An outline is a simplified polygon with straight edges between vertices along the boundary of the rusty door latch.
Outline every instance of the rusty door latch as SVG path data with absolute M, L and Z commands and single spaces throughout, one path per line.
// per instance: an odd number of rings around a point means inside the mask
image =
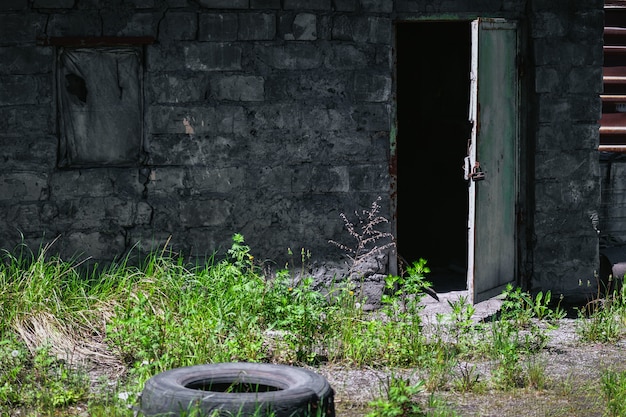
M 478 162 L 477 160 L 472 168 L 470 158 L 469 156 L 465 158 L 464 171 L 464 178 L 467 180 L 480 181 L 485 179 L 485 175 L 480 166 L 479 160 Z

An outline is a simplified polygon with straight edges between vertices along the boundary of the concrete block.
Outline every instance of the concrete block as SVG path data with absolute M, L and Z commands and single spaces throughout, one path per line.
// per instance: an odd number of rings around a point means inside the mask
M 178 203 L 178 211 L 181 225 L 185 227 L 218 226 L 226 224 L 229 220 L 233 205 L 229 201 L 222 199 L 214 199 L 200 200 L 195 198 L 192 200 L 183 200 Z
M 561 92 L 563 89 L 563 81 L 559 69 L 553 66 L 542 66 L 540 67 L 536 67 L 535 71 L 536 75 L 535 80 L 535 92 L 540 93 L 550 93 Z
M 530 22 L 531 36 L 535 38 L 556 37 L 563 37 L 567 32 L 567 27 L 568 23 L 564 16 L 553 11 L 543 11 L 533 14 L 533 18 Z
M 597 177 L 587 177 L 587 180 L 561 180 L 537 181 L 536 190 L 537 212 L 551 212 L 558 211 L 560 220 L 566 220 L 562 210 L 569 209 L 573 210 L 588 207 L 589 201 L 593 201 L 595 195 L 599 195 L 599 182 Z M 563 226 L 553 230 L 563 230 Z
M 592 10 L 582 10 L 575 13 L 574 12 L 573 19 L 571 14 L 566 15 L 571 19 L 569 23 L 569 39 L 575 40 L 586 44 L 601 43 L 603 40 L 604 28 L 604 12 L 602 8 L 597 8 Z
M 84 197 L 97 197 L 101 198 L 115 194 L 114 184 L 109 171 L 97 168 L 95 169 L 67 170 L 60 170 L 54 173 L 50 178 L 50 194 L 53 199 L 57 201 L 72 200 Z
M 18 74 L 22 75 L 46 73 L 52 73 L 53 67 L 53 48 L 46 47 L 26 46 L 17 46 L 15 47 L 0 47 L 0 74 Z M 47 81 L 51 83 L 52 79 Z
M 390 44 L 392 33 L 392 23 L 390 19 L 386 18 L 369 16 L 367 17 L 354 17 L 340 16 L 333 21 L 332 34 L 333 39 L 342 40 L 348 40 L 359 43 L 375 43 Z
M 272 13 L 244 13 L 239 14 L 238 37 L 239 40 L 273 40 L 276 34 L 276 15 Z
M 219 9 L 245 9 L 249 8 L 249 0 L 199 0 L 200 7 Z
M 6 14 L 0 14 L 0 46 L 24 44 L 32 45 L 38 36 L 43 35 L 44 31 L 46 27 L 47 17 L 43 15 L 23 14 L 8 13 Z
M 331 10 L 331 0 L 284 0 L 284 10 Z
M 424 12 L 427 4 L 418 1 L 412 0 L 395 0 L 396 12 Z
M 55 134 L 54 123 L 50 105 L 32 105 L 28 106 L 21 106 L 0 108 L 0 136 L 5 135 L 13 136 L 17 134 L 32 135 L 36 133 L 45 135 L 48 134 Z
M 191 4 L 189 0 L 166 0 L 166 4 L 171 8 L 182 8 L 187 7 Z M 137 1 L 143 1 L 141 0 L 134 0 Z M 154 0 L 149 0 L 152 1 Z
M 159 42 L 159 43 L 145 46 L 147 56 L 145 68 L 148 73 L 155 73 L 167 71 L 173 72 L 186 70 L 185 51 L 180 44 L 171 42 Z
M 335 11 L 342 12 L 352 12 L 356 11 L 359 3 L 359 0 L 334 0 L 334 7 Z
M 603 52 L 600 42 L 595 46 L 578 42 L 574 42 L 564 41 L 560 39 L 548 38 L 544 39 L 539 39 L 535 42 L 534 57 L 537 66 L 547 65 L 562 66 L 566 63 L 576 66 L 593 65 L 600 65 L 603 61 Z
M 305 75 L 285 75 L 281 74 L 267 78 L 265 82 L 265 95 L 267 100 L 282 100 L 291 99 L 301 101 L 327 99 L 336 100 L 340 102 L 347 100 L 350 95 L 349 87 L 350 85 L 349 74 L 341 72 L 317 72 Z
M 364 50 L 356 46 L 347 44 L 331 44 L 324 60 L 324 67 L 335 70 L 353 70 L 367 68 L 369 65 L 368 56 Z
M 394 1 L 392 0 L 360 0 L 361 6 L 363 10 L 367 12 L 382 13 L 390 13 L 393 11 L 393 7 Z
M 155 6 L 155 0 L 130 0 L 130 2 L 135 8 L 139 9 L 143 9 L 154 8 Z M 171 2 L 169 2 L 170 7 L 177 7 Z M 183 5 L 183 6 L 187 4 L 186 0 L 184 0 Z
M 50 73 L 45 75 L 16 75 L 12 76 L 8 75 L 0 76 L 0 106 L 7 106 L 37 104 L 48 104 L 52 102 L 52 85 L 53 81 Z
M 588 92 L 588 94 L 580 94 L 572 95 L 570 99 L 571 103 L 571 119 L 576 122 L 594 123 L 600 120 L 602 112 L 602 102 L 598 94 L 593 92 Z
M 75 200 L 68 200 L 59 205 L 59 216 L 57 220 L 58 225 L 64 224 L 66 229 L 73 230 L 99 230 L 103 231 L 109 229 L 109 223 L 106 217 L 106 206 L 108 198 L 96 197 L 97 198 L 86 197 Z
M 196 73 L 191 74 L 169 73 L 150 73 L 147 78 L 145 84 L 149 103 L 160 104 L 170 104 L 197 103 L 203 101 L 210 95 L 209 78 L 206 73 Z
M 222 194 L 226 195 L 236 190 L 241 190 L 245 185 L 245 179 L 246 169 L 238 166 L 232 167 L 221 168 L 205 167 L 193 167 L 186 170 L 186 184 L 191 195 L 199 195 Z
M 263 63 L 275 69 L 298 70 L 304 70 L 313 69 L 321 67 L 323 60 L 323 52 L 318 46 L 307 43 L 305 44 L 296 44 L 290 43 L 285 45 L 272 45 L 254 46 L 255 51 L 259 56 Z
M 35 233 L 41 234 L 49 224 L 45 224 L 45 218 L 42 222 L 41 209 L 41 204 L 37 202 L 31 203 L 12 204 L 0 200 L 0 209 L 3 211 L 7 229 L 0 226 L 4 237 L 16 233 L 27 235 Z M 11 247 L 2 247 L 1 249 L 13 249 L 12 244 Z M 21 242 L 15 242 L 16 244 Z
M 258 170 L 254 170 L 250 169 L 250 175 L 248 179 L 247 184 L 250 189 L 264 190 L 265 191 L 291 192 L 292 188 L 291 182 L 292 184 L 293 166 L 277 165 L 270 166 L 266 164 L 267 165 L 258 167 Z
M 199 20 L 198 39 L 201 41 L 233 41 L 237 39 L 239 20 L 237 14 L 227 13 L 201 13 L 199 16 Z
M 283 36 L 285 40 L 290 40 L 309 41 L 317 39 L 317 18 L 315 14 L 305 13 L 300 13 L 295 16 L 291 22 L 291 30 Z
M 138 13 L 134 13 L 126 19 L 120 19 L 119 15 L 114 13 L 110 14 L 105 14 L 103 18 L 104 35 L 109 36 L 127 37 L 146 36 L 156 37 L 158 32 L 157 28 L 161 15 L 148 12 L 140 12 Z
M 602 68 L 595 66 L 583 66 L 581 67 L 573 67 L 567 77 L 568 92 L 575 93 L 595 93 L 599 94 L 603 92 L 603 81 Z
M 29 170 L 33 169 L 37 171 L 54 169 L 56 163 L 58 139 L 53 136 L 36 137 L 38 136 L 11 136 L 5 132 L 0 137 L 0 147 L 3 151 L 0 157 L 0 166 L 3 171 Z
M 168 12 L 160 23 L 159 30 L 159 37 L 168 39 L 169 40 L 195 40 L 198 29 L 198 16 L 192 12 Z
M 131 255 L 132 257 L 143 260 L 148 254 L 154 254 L 163 252 L 167 255 L 174 251 L 175 253 L 180 249 L 173 246 L 173 234 L 170 232 L 147 226 L 142 228 L 138 226 L 129 231 L 127 238 L 129 243 L 128 247 L 132 248 Z M 180 232 L 177 236 L 182 235 Z
M 110 260 L 117 256 L 124 253 L 126 248 L 125 243 L 125 238 L 121 230 L 115 231 L 72 231 L 63 234 L 59 244 L 61 248 L 61 252 L 66 260 L 75 259 L 79 261 L 89 257 L 94 261 L 105 260 Z
M 539 111 L 538 116 L 540 123 L 547 123 L 555 120 L 559 120 L 563 122 L 572 120 L 571 115 L 572 103 L 568 100 L 559 95 L 551 94 L 539 94 L 538 107 Z
M 302 127 L 315 131 L 336 131 L 341 130 L 350 125 L 351 120 L 346 109 L 341 109 L 319 105 L 317 106 L 313 106 L 307 111 L 303 110 L 302 115 Z
M 180 245 L 185 247 L 184 251 L 185 255 L 189 255 L 194 261 L 201 265 L 208 261 L 215 254 L 219 260 L 227 256 L 227 250 L 232 246 L 232 238 L 228 234 L 222 233 L 215 227 L 203 227 L 201 228 L 194 228 L 188 229 L 185 237 L 185 241 Z
M 218 71 L 241 70 L 242 50 L 240 46 L 229 43 L 202 43 L 200 44 L 192 44 L 184 47 L 184 57 L 185 67 L 190 70 L 199 71 Z
M 53 14 L 49 17 L 46 29 L 46 34 L 51 37 L 70 37 L 75 36 L 79 37 L 100 36 L 104 34 L 102 30 L 103 24 L 101 17 L 97 11 L 87 11 L 75 12 L 60 14 Z M 118 15 L 117 20 L 120 20 Z
M 388 189 L 388 185 L 390 181 L 388 174 L 389 171 L 388 164 L 380 164 L 376 165 L 353 165 L 349 167 L 349 175 L 350 189 L 351 191 L 364 192 L 385 193 Z
M 301 164 L 303 165 L 293 166 L 292 179 L 292 192 L 314 192 L 318 193 L 335 192 L 348 192 L 350 189 L 350 181 L 347 166 L 334 166 L 307 164 Z
M 195 107 L 153 106 L 148 109 L 148 116 L 150 124 L 148 133 L 155 134 L 172 134 L 183 133 L 187 134 L 190 139 L 196 135 L 209 133 L 213 134 L 228 133 L 233 133 L 240 129 L 246 129 L 246 125 L 243 122 L 246 118 L 242 107 L 236 106 L 202 107 Z
M 603 0 L 534 0 L 531 4 L 531 10 L 536 11 L 541 11 L 545 10 L 552 11 L 559 11 L 566 12 L 572 10 L 597 9 L 601 9 L 604 3 Z
M 73 0 L 34 0 L 32 8 L 37 9 L 41 8 L 64 9 L 62 8 L 70 9 L 74 7 L 75 1 Z
M 102 218 L 104 219 L 112 225 L 126 227 L 131 227 L 137 224 L 138 219 L 137 206 L 138 204 L 136 200 L 131 200 L 116 198 L 114 197 L 105 199 L 103 203 L 104 209 L 104 214 Z
M 351 112 L 350 115 L 355 124 L 353 129 L 357 131 L 361 130 L 370 131 L 381 131 L 390 132 L 390 121 L 389 108 L 387 104 L 381 103 L 379 104 L 366 104 L 354 107 Z
M 147 225 L 151 224 L 153 215 L 153 209 L 151 205 L 146 202 L 141 201 L 137 203 L 137 204 L 134 222 L 133 222 L 132 226 L 141 225 Z
M 568 181 L 574 178 L 589 178 L 594 172 L 598 174 L 598 161 L 589 158 L 589 150 L 564 150 L 562 151 L 551 151 L 537 152 L 536 157 L 537 165 L 535 170 L 535 174 L 538 179 L 544 179 L 548 178 L 560 181 Z M 567 143 L 562 143 L 563 147 Z M 553 169 L 558 166 L 558 170 Z
M 254 106 L 248 106 L 248 128 L 253 129 L 258 132 L 278 130 L 285 130 L 296 131 L 301 125 L 302 121 L 302 117 L 301 109 L 292 104 L 272 103 L 266 103 L 266 104 Z
M 5 0 L 1 2 L 0 3 L 0 11 L 15 11 L 26 10 L 28 7 L 28 0 Z
M 250 9 L 280 9 L 281 7 L 281 0 L 250 0 Z
M 387 75 L 383 75 L 356 73 L 354 80 L 354 96 L 356 101 L 377 102 L 384 102 L 388 101 L 391 95 L 391 90 L 392 86 L 391 77 Z
M 188 135 L 180 134 L 178 135 L 152 135 L 147 138 L 145 146 L 148 157 L 146 164 L 151 165 L 166 165 L 189 166 L 202 165 L 221 166 L 234 163 L 247 161 L 249 156 L 246 142 L 235 140 L 232 136 L 214 135 L 197 135 L 192 138 Z
M 259 76 L 254 76 L 234 75 L 230 76 L 216 77 L 211 80 L 211 96 L 219 100 L 242 101 L 264 101 L 264 78 Z
M 48 182 L 48 173 L 42 172 L 15 171 L 3 173 L 0 179 L 0 201 L 14 201 L 26 202 L 44 200 L 48 198 L 49 189 Z
M 156 207 L 152 200 L 169 196 L 173 199 L 185 194 L 186 186 L 185 181 L 186 176 L 184 170 L 180 169 L 180 167 L 161 167 L 157 168 L 152 168 L 149 177 L 149 182 L 146 186 L 148 201 L 152 207 Z

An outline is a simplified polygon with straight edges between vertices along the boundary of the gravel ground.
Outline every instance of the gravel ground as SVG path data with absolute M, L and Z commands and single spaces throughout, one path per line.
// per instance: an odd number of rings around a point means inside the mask
M 605 404 L 599 383 L 602 373 L 608 369 L 626 370 L 626 339 L 612 344 L 598 344 L 582 343 L 576 331 L 577 320 L 565 318 L 559 321 L 559 327 L 547 331 L 549 337 L 548 346 L 537 355 L 536 360 L 545 371 L 546 384 L 543 389 L 518 389 L 502 391 L 486 387 L 480 392 L 461 393 L 448 389 L 434 392 L 435 396 L 446 403 L 448 408 L 454 410 L 458 415 L 482 417 L 493 416 L 548 416 L 589 417 L 606 415 Z M 398 375 L 402 374 L 416 379 L 420 369 L 348 369 L 338 366 L 324 366 L 315 370 L 327 378 L 336 392 L 337 417 L 351 417 L 364 416 L 368 411 L 366 403 L 381 396 L 385 382 L 391 374 Z M 440 295 L 440 303 L 427 296 L 424 300 L 423 320 L 427 330 L 434 321 L 437 313 L 450 313 L 450 308 L 446 300 L 455 300 L 467 293 L 463 291 L 454 291 Z M 488 318 L 500 309 L 501 300 L 495 298 L 485 302 L 477 304 L 475 318 L 479 320 Z M 475 367 L 481 381 L 488 380 L 493 364 L 488 361 L 478 361 L 469 365 Z M 421 400 L 425 403 L 428 393 Z M 460 363 L 458 372 L 463 367 Z

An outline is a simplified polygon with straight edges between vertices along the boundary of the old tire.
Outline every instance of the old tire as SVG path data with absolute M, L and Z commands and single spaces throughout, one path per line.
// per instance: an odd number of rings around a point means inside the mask
M 324 377 L 306 369 L 283 365 L 248 363 L 219 363 L 177 368 L 155 375 L 147 381 L 141 394 L 140 411 L 147 416 L 182 416 L 192 410 L 202 411 L 201 415 L 214 416 L 243 417 L 250 416 L 261 417 L 271 415 L 277 417 L 334 417 L 334 392 Z

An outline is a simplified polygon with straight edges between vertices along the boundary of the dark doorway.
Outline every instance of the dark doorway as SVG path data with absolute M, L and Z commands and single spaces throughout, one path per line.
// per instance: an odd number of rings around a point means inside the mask
M 409 22 L 396 24 L 397 115 L 397 242 L 399 255 L 410 264 L 424 257 L 432 272 L 428 276 L 436 291 L 466 290 L 468 205 L 468 186 L 463 176 L 463 161 L 467 153 L 467 143 L 471 133 L 471 126 L 468 121 L 471 39 L 470 22 Z

